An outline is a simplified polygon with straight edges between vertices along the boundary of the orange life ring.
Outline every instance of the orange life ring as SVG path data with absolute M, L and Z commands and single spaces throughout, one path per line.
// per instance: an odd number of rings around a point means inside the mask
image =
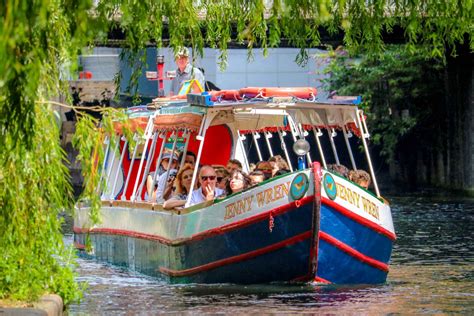
M 299 98 L 306 99 L 314 98 L 317 94 L 317 89 L 312 87 L 282 87 L 284 88 L 276 87 L 247 87 L 239 90 L 239 92 L 242 97 L 246 97 L 253 98 L 258 96 L 265 97 L 295 97 Z
M 238 90 L 222 90 L 220 91 L 210 91 L 208 92 L 211 97 L 211 101 L 225 100 L 234 101 L 240 100 L 242 99 L 240 94 Z

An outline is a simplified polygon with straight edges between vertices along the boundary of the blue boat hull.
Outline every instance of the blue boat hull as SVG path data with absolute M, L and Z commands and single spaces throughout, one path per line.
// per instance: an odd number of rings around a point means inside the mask
M 321 225 L 318 255 L 317 281 L 321 281 L 326 283 L 343 284 L 379 284 L 385 282 L 388 274 L 388 266 L 393 244 L 393 240 L 390 235 L 380 231 L 375 227 L 368 225 L 354 216 L 348 216 L 349 212 L 342 212 L 332 205 L 323 201 L 321 208 Z

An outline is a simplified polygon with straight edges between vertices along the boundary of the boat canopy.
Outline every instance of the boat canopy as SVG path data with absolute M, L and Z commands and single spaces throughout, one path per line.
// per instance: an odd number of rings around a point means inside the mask
M 147 125 L 149 115 L 155 115 L 154 122 L 154 129 L 159 131 L 184 130 L 198 132 L 205 114 L 210 111 L 217 112 L 209 126 L 233 123 L 236 129 L 243 133 L 249 133 L 255 131 L 276 131 L 276 129 L 287 130 L 289 129 L 287 116 L 291 116 L 295 122 L 301 124 L 303 129 L 310 130 L 314 127 L 319 128 L 330 128 L 341 129 L 345 127 L 354 131 L 359 135 L 357 125 L 357 106 L 353 103 L 342 103 L 337 100 L 332 101 L 316 102 L 224 102 L 205 107 L 192 105 L 185 102 L 169 102 L 158 105 L 159 109 L 156 113 L 152 111 L 131 115 L 131 125 L 132 130 L 139 126 L 144 130 Z

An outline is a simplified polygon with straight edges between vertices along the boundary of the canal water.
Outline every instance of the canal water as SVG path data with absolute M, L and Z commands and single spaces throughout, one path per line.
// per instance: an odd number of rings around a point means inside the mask
M 90 260 L 79 259 L 78 281 L 89 283 L 82 302 L 69 306 L 68 315 L 150 315 L 163 313 L 184 314 L 364 314 L 376 315 L 397 314 L 453 314 L 474 315 L 474 199 L 449 198 L 391 197 L 391 201 L 397 237 L 392 256 L 387 284 L 372 286 L 363 285 L 351 286 L 292 285 L 282 284 L 244 286 L 238 285 L 169 285 L 145 276 Z M 66 234 L 66 240 L 71 242 L 72 236 Z

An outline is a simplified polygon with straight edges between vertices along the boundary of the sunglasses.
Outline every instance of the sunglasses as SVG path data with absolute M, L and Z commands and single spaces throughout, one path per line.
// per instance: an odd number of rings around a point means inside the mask
M 216 176 L 201 176 L 201 180 L 204 181 L 208 180 L 208 179 L 212 181 L 216 179 Z
M 183 180 L 192 179 L 192 175 L 184 175 L 182 178 Z
M 222 177 L 217 177 L 217 182 L 221 182 L 224 178 Z

